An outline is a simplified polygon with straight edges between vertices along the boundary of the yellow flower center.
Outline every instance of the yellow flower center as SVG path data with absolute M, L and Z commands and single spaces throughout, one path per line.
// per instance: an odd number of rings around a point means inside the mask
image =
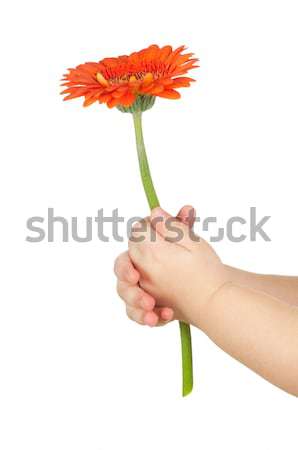
M 96 75 L 96 78 L 99 83 L 100 84 L 104 87 L 108 87 L 109 85 L 109 83 L 99 71 Z
M 131 83 L 143 82 L 148 83 L 152 82 L 154 78 L 152 73 L 150 72 L 140 72 L 132 74 L 125 74 L 121 76 L 116 77 L 112 77 L 107 80 L 100 72 L 96 72 L 96 78 L 99 84 L 104 87 L 107 87 L 114 84 L 130 82 Z

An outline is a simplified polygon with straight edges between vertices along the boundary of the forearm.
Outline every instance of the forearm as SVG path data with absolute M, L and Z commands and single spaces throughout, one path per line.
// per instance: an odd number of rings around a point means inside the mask
M 217 291 L 203 309 L 197 311 L 195 316 L 200 319 L 193 324 L 198 326 L 220 347 L 226 352 L 272 383 L 292 394 L 298 396 L 298 309 L 262 292 L 238 286 L 231 283 L 228 283 Z
M 226 266 L 229 276 L 231 282 L 243 286 L 261 291 L 273 296 L 287 303 L 298 306 L 298 277 L 290 276 L 264 275 L 252 273 L 228 266 Z

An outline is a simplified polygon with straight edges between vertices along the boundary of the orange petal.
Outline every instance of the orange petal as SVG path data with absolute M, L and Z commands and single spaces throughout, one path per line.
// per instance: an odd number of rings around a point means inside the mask
M 148 60 L 151 60 L 155 58 L 158 54 L 159 48 L 157 45 L 152 45 L 147 49 L 145 57 L 147 61 Z
M 83 89 L 76 89 L 71 91 L 69 90 L 65 90 L 71 92 L 62 100 L 68 100 L 80 97 L 86 94 L 86 88 L 81 88 Z M 60 94 L 66 93 L 67 92 L 63 91 L 64 92 Z
M 185 69 L 180 67 L 180 68 L 178 67 L 173 73 L 172 71 L 172 76 L 177 76 L 186 74 L 189 70 L 194 69 L 199 67 L 201 66 L 196 65 L 192 65 L 186 68 Z
M 146 94 L 150 93 L 152 88 L 154 88 L 155 84 L 153 83 L 152 83 L 147 86 L 140 86 L 138 90 L 139 93 L 142 94 Z
M 120 102 L 119 98 L 111 98 L 108 102 L 107 100 L 107 105 L 109 108 L 113 108 L 114 107 L 118 104 L 120 103 Z
M 149 83 L 149 78 L 147 83 L 142 83 L 140 86 L 139 91 L 145 93 L 151 91 L 151 89 L 155 87 L 156 85 L 160 83 L 160 80 L 154 80 L 154 79 L 150 82 Z
M 185 77 L 179 77 L 181 78 L 177 78 L 173 79 L 173 83 L 171 87 L 173 88 L 182 87 L 189 87 L 191 82 L 194 82 L 195 80 L 191 78 Z
M 182 81 L 188 82 L 192 82 L 196 81 L 195 79 L 188 77 L 177 77 L 179 78 L 174 78 L 173 79 L 172 78 L 173 82 Z
M 163 85 L 161 84 L 157 84 L 159 85 L 155 85 L 152 89 L 150 89 L 149 93 L 155 95 L 160 93 L 164 91 L 165 89 Z
M 127 92 L 124 96 L 120 98 L 119 103 L 120 104 L 124 106 L 128 107 L 132 105 L 136 99 L 136 98 L 135 94 L 131 93 L 132 92 Z
M 89 106 L 98 100 L 98 95 L 97 95 L 91 94 L 93 95 L 86 95 L 85 100 L 83 104 L 84 107 L 88 107 Z
M 189 53 L 187 54 L 181 55 L 176 58 L 175 63 L 176 65 L 180 65 L 183 64 L 189 60 L 193 55 L 193 53 Z
M 163 85 L 167 87 L 173 84 L 173 80 L 170 78 L 166 78 L 164 79 L 159 79 L 159 82 L 163 84 Z
M 104 93 L 100 95 L 98 99 L 100 103 L 107 103 L 112 98 L 110 94 L 106 93 Z
M 117 84 L 113 85 L 108 86 L 110 87 L 105 88 L 105 92 L 111 93 L 123 86 L 123 84 Z
M 179 47 L 175 50 L 166 58 L 165 63 L 168 64 L 172 64 L 172 63 L 176 58 L 185 48 L 185 46 L 184 45 Z
M 119 98 L 126 94 L 127 90 L 128 92 L 128 87 L 126 86 L 124 87 L 120 87 L 114 91 L 113 91 L 111 95 L 115 98 Z
M 161 61 L 165 61 L 168 56 L 172 53 L 172 47 L 168 45 L 166 46 L 165 46 L 160 49 L 159 58 Z
M 172 89 L 167 89 L 169 90 L 165 90 L 159 94 L 157 94 L 157 96 L 170 99 L 179 99 L 181 97 L 180 93 Z

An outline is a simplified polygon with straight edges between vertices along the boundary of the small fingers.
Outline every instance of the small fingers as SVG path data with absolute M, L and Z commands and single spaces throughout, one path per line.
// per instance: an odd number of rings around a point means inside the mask
M 140 308 L 144 309 L 146 311 L 151 311 L 155 305 L 155 301 L 153 297 L 146 293 L 143 289 L 138 286 L 132 286 L 125 282 L 118 281 L 117 286 L 117 291 L 119 296 L 128 306 Z
M 141 325 L 147 325 L 151 327 L 153 327 L 157 325 L 159 320 L 158 315 L 154 312 L 152 311 L 146 312 L 141 309 L 137 308 L 134 308 L 130 306 L 127 306 L 126 309 L 127 316 L 132 320 Z
M 144 325 L 144 311 L 141 309 L 129 306 L 128 304 L 126 307 L 126 313 L 129 319 L 133 320 L 134 321 L 139 324 Z
M 174 312 L 171 308 L 165 307 L 157 307 L 153 309 L 155 310 L 145 313 L 143 318 L 144 324 L 152 327 L 157 326 L 161 326 L 166 325 L 166 324 L 174 319 Z
M 144 316 L 143 321 L 144 319 L 144 324 L 148 326 L 153 327 L 157 325 L 158 325 L 159 319 L 158 315 L 153 311 L 152 311 L 144 313 Z
M 154 312 L 155 311 L 157 310 L 155 309 L 159 309 L 158 314 L 161 321 L 165 323 L 170 321 L 174 319 L 174 312 L 172 308 L 164 307 L 160 307 L 162 308 L 155 308 Z
M 138 283 L 139 279 L 139 274 L 137 270 L 135 269 L 127 251 L 118 256 L 115 261 L 114 268 L 115 275 L 116 275 L 118 279 L 124 282 L 126 282 L 132 285 L 136 285 Z
M 139 324 L 148 326 L 153 327 L 158 326 L 162 326 L 174 319 L 174 313 L 172 309 L 164 307 L 156 308 L 152 311 L 145 311 L 139 308 L 135 308 L 127 305 L 126 310 L 127 316 L 132 320 Z

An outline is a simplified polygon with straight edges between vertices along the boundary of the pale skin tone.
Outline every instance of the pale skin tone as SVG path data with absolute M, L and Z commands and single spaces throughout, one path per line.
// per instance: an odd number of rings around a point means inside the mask
M 140 324 L 153 327 L 177 319 L 199 328 L 226 352 L 269 381 L 291 394 L 298 396 L 298 277 L 263 275 L 246 272 L 223 264 L 211 246 L 204 240 L 195 238 L 190 233 L 194 215 L 194 209 L 186 205 L 180 211 L 175 221 L 163 210 L 156 208 L 148 218 L 134 227 L 127 252 L 120 255 L 115 262 L 115 271 L 117 278 L 117 290 L 120 297 L 124 300 L 128 317 Z M 177 241 L 177 229 L 180 233 Z

